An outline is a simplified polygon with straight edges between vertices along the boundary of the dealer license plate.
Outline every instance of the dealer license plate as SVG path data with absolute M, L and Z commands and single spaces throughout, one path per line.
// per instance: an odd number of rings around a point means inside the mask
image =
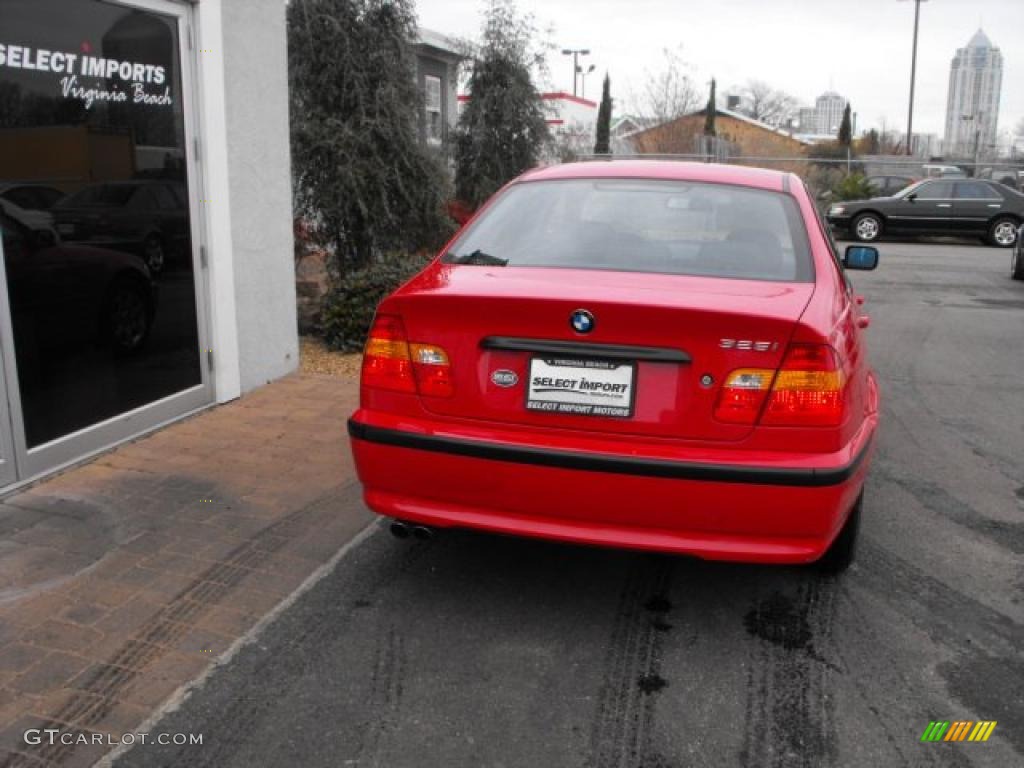
M 530 363 L 529 381 L 526 406 L 528 410 L 557 413 L 624 418 L 632 417 L 634 411 L 636 364 L 631 362 L 616 362 L 604 360 L 533 358 Z

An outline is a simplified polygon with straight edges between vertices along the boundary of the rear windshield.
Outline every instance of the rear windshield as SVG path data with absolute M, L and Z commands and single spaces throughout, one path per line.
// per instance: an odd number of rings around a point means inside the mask
M 520 183 L 510 188 L 478 219 L 443 258 L 448 263 L 596 269 L 780 281 L 811 281 L 813 276 L 807 236 L 795 200 L 786 194 L 731 185 L 688 182 L 616 179 L 580 179 Z

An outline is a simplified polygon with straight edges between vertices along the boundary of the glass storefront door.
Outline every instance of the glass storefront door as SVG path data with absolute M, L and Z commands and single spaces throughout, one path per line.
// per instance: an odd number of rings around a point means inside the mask
M 10 406 L 4 426 L 23 478 L 73 459 L 211 401 L 211 389 L 204 350 L 203 275 L 195 254 L 199 236 L 198 181 L 191 149 L 192 125 L 187 6 L 165 0 L 4 0 L 0 5 L 0 224 L 6 296 L 2 309 L 5 400 Z

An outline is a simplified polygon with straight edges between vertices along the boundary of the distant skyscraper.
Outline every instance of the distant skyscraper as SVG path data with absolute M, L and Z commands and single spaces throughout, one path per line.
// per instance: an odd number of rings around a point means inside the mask
M 817 129 L 815 133 L 837 135 L 840 127 L 847 100 L 839 94 L 833 91 L 828 91 L 816 98 L 815 107 L 817 122 Z
M 813 134 L 817 133 L 817 111 L 811 107 L 799 108 L 798 115 L 798 125 L 801 133 L 809 134 Z
M 1003 61 L 999 48 L 995 47 L 980 28 L 964 48 L 959 48 L 952 60 L 949 81 L 944 143 L 944 153 L 951 156 L 972 156 L 976 149 L 982 154 L 995 145 L 1000 101 Z

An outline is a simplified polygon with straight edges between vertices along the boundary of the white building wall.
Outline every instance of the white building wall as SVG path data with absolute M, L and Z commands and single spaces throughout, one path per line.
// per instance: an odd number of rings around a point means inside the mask
M 213 351 L 217 400 L 222 402 L 294 370 L 298 363 L 288 111 L 286 6 L 278 0 L 204 0 L 197 5 L 197 15 L 205 192 Z

